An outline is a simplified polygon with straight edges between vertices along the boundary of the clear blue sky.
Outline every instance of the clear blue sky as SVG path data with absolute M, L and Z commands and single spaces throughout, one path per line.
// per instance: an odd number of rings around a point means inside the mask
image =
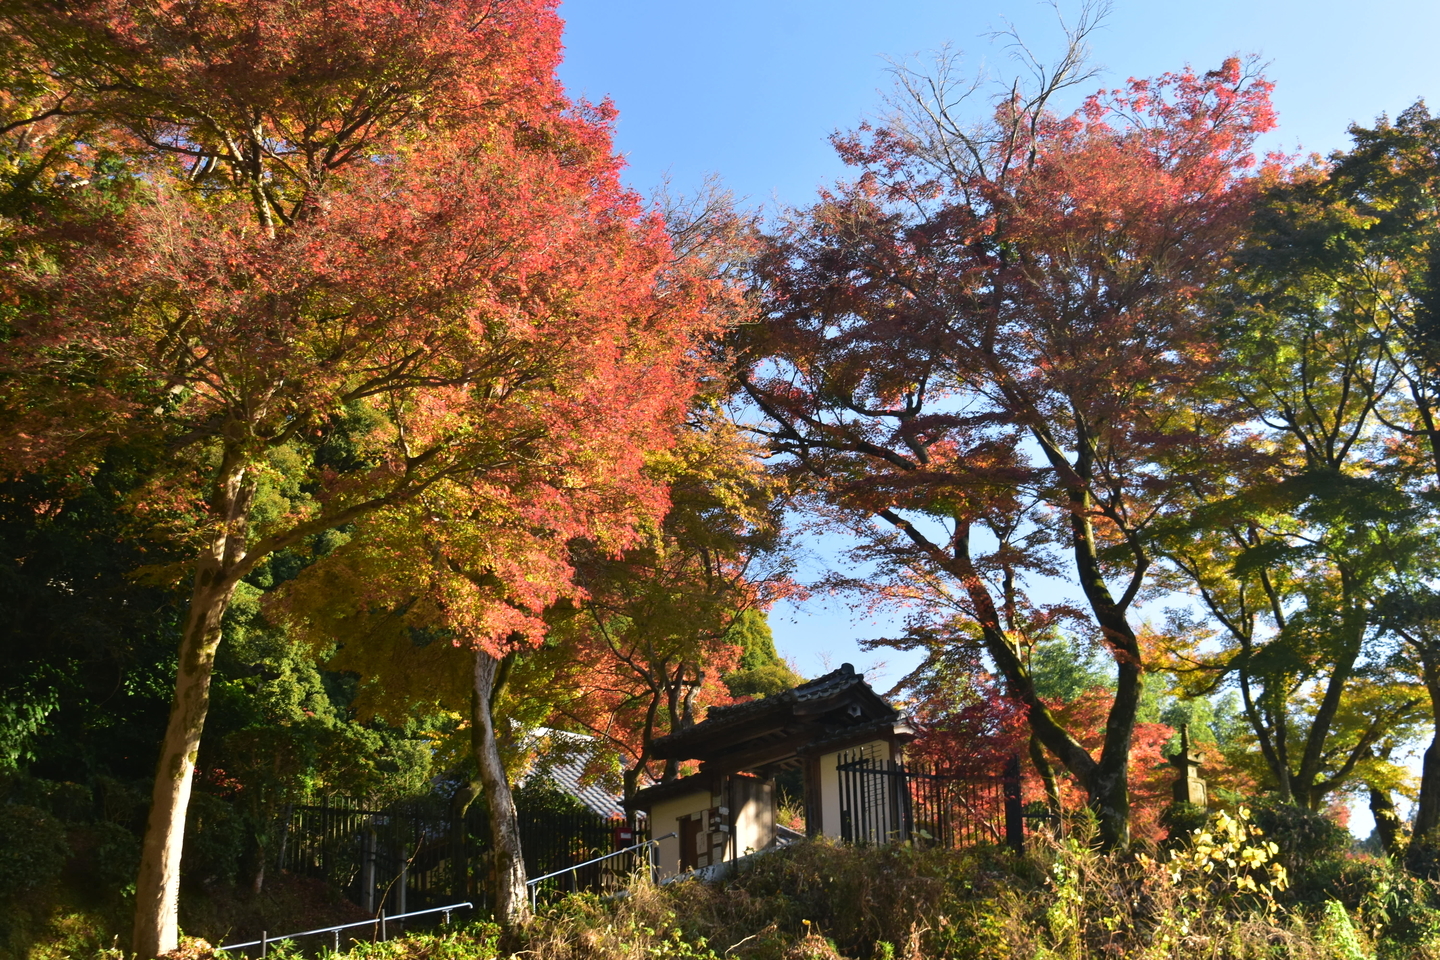
M 802 205 L 818 186 L 845 174 L 826 141 L 831 132 L 853 126 L 880 107 L 879 91 L 889 86 L 885 60 L 927 55 L 948 41 L 974 63 L 1008 76 L 1014 68 L 1004 48 L 987 38 L 1010 22 L 1041 57 L 1056 51 L 1061 36 L 1051 7 L 1031 0 L 951 2 L 939 0 L 711 0 L 563 0 L 567 53 L 561 73 L 572 94 L 596 100 L 609 96 L 620 110 L 616 145 L 629 159 L 631 185 L 647 195 L 667 173 L 678 191 L 694 190 L 710 172 L 755 204 Z M 1105 26 L 1092 38 L 1093 61 L 1105 70 L 1092 86 L 1117 86 L 1129 76 L 1150 76 L 1185 66 L 1209 69 L 1231 54 L 1256 53 L 1268 62 L 1281 124 L 1270 148 L 1326 152 L 1344 146 L 1349 122 L 1369 123 L 1383 111 L 1393 115 L 1427 93 L 1440 105 L 1440 3 L 1435 0 L 1374 0 L 1370 3 L 1278 0 L 1117 0 Z M 884 635 L 886 624 L 855 621 L 839 603 L 818 598 L 801 607 L 776 611 L 772 618 L 781 651 L 809 676 L 848 660 L 864 668 L 878 657 L 857 650 L 856 637 Z M 805 570 L 812 575 L 839 558 L 834 542 L 815 541 Z M 898 675 L 902 662 L 895 658 L 872 678 L 883 682 Z M 1072 18 L 1079 5 L 1063 0 L 1061 10 Z

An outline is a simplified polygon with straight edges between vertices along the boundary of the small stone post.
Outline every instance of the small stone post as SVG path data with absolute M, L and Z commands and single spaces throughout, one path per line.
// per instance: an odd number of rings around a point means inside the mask
M 1206 806 L 1208 801 L 1206 783 L 1199 775 L 1201 760 L 1200 754 L 1191 750 L 1188 735 L 1188 724 L 1181 724 L 1181 748 L 1179 753 L 1169 758 L 1169 762 L 1177 768 L 1178 776 L 1174 785 L 1173 795 L 1176 802 Z

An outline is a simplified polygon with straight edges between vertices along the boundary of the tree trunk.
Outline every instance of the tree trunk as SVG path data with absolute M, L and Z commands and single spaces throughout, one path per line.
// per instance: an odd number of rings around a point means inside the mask
M 660 693 L 652 688 L 652 691 L 642 732 L 641 750 L 634 763 L 623 770 L 623 797 L 625 801 L 631 800 L 638 793 L 640 777 L 646 773 L 650 759 L 651 745 L 654 739 L 655 724 L 660 706 Z M 633 828 L 636 815 L 632 810 L 628 818 Z
M 1401 839 L 1402 823 L 1389 790 L 1370 786 L 1368 790 L 1369 794 L 1369 807 L 1375 822 L 1375 828 L 1386 856 L 1397 861 L 1401 854 Z
M 136 911 L 132 935 L 132 951 L 141 958 L 151 958 L 178 948 L 178 901 L 181 859 L 187 810 L 201 737 L 208 710 L 210 685 L 224 617 L 238 579 L 233 573 L 246 557 L 247 520 L 255 486 L 248 479 L 239 443 L 227 445 L 210 506 L 220 525 L 198 560 L 191 599 L 180 642 L 175 691 L 159 759 L 136 884 Z
M 1440 722 L 1436 722 L 1430 745 L 1423 756 L 1421 779 L 1409 846 L 1406 856 L 1407 866 L 1412 872 L 1427 873 L 1437 861 L 1436 853 L 1440 850 Z M 1440 720 L 1440 660 L 1428 642 L 1415 645 L 1421 661 L 1423 675 L 1432 704 L 1432 716 Z
M 1101 752 L 1093 767 L 1082 774 L 1090 806 L 1097 816 L 1100 838 L 1106 849 L 1125 849 L 1130 843 L 1128 774 L 1131 746 L 1144 680 L 1140 646 L 1126 614 L 1151 563 L 1137 542 L 1131 538 L 1132 554 L 1130 584 L 1119 601 L 1111 593 L 1100 558 L 1092 517 L 1096 504 L 1092 493 L 1094 478 L 1094 448 L 1082 411 L 1074 408 L 1076 462 L 1072 464 L 1045 428 L 1032 424 L 1031 432 L 1060 478 L 1069 500 L 1071 544 L 1077 581 L 1117 665 L 1115 696 L 1107 715 Z
M 1440 850 L 1440 726 L 1436 731 L 1423 757 L 1420 789 L 1409 847 L 1407 853 L 1407 866 L 1412 872 L 1425 873 L 1431 869 L 1430 865 L 1440 859 L 1436 855 Z
M 666 683 L 665 698 L 671 734 L 683 729 L 682 721 L 681 690 L 683 685 L 684 667 L 683 663 L 677 667 L 676 674 L 672 677 L 666 672 Z M 666 760 L 660 778 L 660 783 L 669 783 L 679 778 L 679 760 L 672 757 Z
M 1043 743 L 1033 731 L 1029 738 L 1029 755 L 1044 788 L 1047 808 L 1052 819 L 1054 836 L 1058 839 L 1065 836 L 1064 812 L 1059 783 L 1054 766 L 1048 757 Z
M 259 896 L 263 891 L 267 873 L 267 862 L 271 852 L 271 837 L 278 819 L 279 814 L 262 801 L 252 805 L 259 808 L 251 810 L 252 824 L 251 838 L 253 846 L 252 853 L 254 860 L 250 873 L 249 888 L 252 896 Z M 285 842 L 281 831 L 281 843 Z
M 639 781 L 643 768 L 643 762 L 637 762 L 634 766 L 626 767 L 622 772 L 622 796 L 625 801 L 632 800 L 639 790 Z
M 208 710 L 210 682 L 221 635 L 221 624 L 235 585 L 222 578 L 220 561 L 208 557 L 198 572 L 180 646 L 175 692 L 158 764 L 136 886 L 136 912 L 132 936 L 132 950 L 141 958 L 151 958 L 178 948 L 178 903 L 181 857 L 187 811 L 201 736 Z
M 1102 749 L 1094 767 L 1084 779 L 1090 806 L 1097 816 L 1101 841 L 1107 849 L 1125 849 L 1130 843 L 1130 803 L 1128 779 L 1131 745 L 1144 683 L 1139 644 L 1121 606 L 1113 600 L 1100 572 L 1098 557 L 1089 524 L 1076 521 L 1075 526 L 1084 528 L 1084 535 L 1077 534 L 1076 555 L 1081 584 L 1116 662 L 1116 688 L 1111 707 L 1107 714 Z
M 1350 577 L 1342 567 L 1341 576 L 1345 620 L 1347 628 L 1346 644 L 1335 658 L 1325 692 L 1311 722 L 1299 770 L 1290 778 L 1295 803 L 1318 813 L 1322 809 L 1324 794 L 1316 789 L 1324 761 L 1325 745 L 1342 701 L 1343 694 L 1359 657 L 1368 623 L 1365 615 L 1351 599 Z
M 483 783 L 476 779 L 467 781 L 458 788 L 452 796 L 450 804 L 452 817 L 457 820 L 463 820 L 473 802 L 483 794 Z
M 449 807 L 451 830 L 451 861 L 457 868 L 451 889 L 456 901 L 483 901 L 483 892 L 477 888 L 478 875 L 471 854 L 467 824 L 468 812 L 474 802 L 482 796 L 484 787 L 476 777 L 467 781 L 459 787 L 451 797 Z M 472 714 L 473 710 L 473 694 L 472 690 Z
M 1029 755 L 1044 788 L 1047 806 L 1057 825 L 1057 836 L 1063 812 L 1059 787 L 1054 768 L 1045 752 L 1045 747 L 1038 737 L 1032 732 L 1029 738 Z
M 875 514 L 901 531 L 962 585 L 972 603 L 985 646 L 1006 682 L 1008 694 L 1023 703 L 1031 731 L 1071 774 L 1085 786 L 1088 803 L 1097 816 L 1102 842 L 1110 849 L 1124 848 L 1129 842 L 1128 764 L 1131 739 L 1143 683 L 1138 643 L 1119 606 L 1110 600 L 1092 548 L 1088 554 L 1094 575 L 1083 582 L 1117 663 L 1118 679 L 1115 700 L 1107 717 L 1104 747 L 1099 762 L 1061 725 L 1035 691 L 1031 677 L 1001 619 L 998 608 L 972 558 L 968 525 L 957 518 L 950 552 L 941 551 L 916 527 L 892 510 L 884 509 Z M 1077 561 L 1086 555 L 1080 546 L 1076 548 Z
M 1121 758 L 1111 754 L 1109 763 L 1105 763 L 1106 757 L 1102 753 L 1102 759 L 1086 782 L 1089 804 L 1097 817 L 1100 841 L 1106 850 L 1122 850 L 1128 847 L 1130 840 L 1128 774 L 1128 756 Z
M 262 893 L 266 876 L 266 866 L 267 852 L 266 845 L 262 842 L 257 842 L 256 859 L 255 867 L 250 884 L 250 891 L 253 897 Z
M 1090 792 L 1091 777 L 1098 765 L 1088 752 L 1057 720 L 1036 692 L 1027 667 L 1005 628 L 993 599 L 971 556 L 969 525 L 958 520 L 950 555 L 944 555 L 914 526 L 890 510 L 881 510 L 877 515 L 893 525 L 934 557 L 939 565 L 962 584 L 974 607 L 976 621 L 980 627 L 985 646 L 1005 680 L 1008 694 L 1024 705 L 1031 733 L 1086 787 L 1092 807 L 1099 804 Z
M 478 648 L 475 652 L 472 721 L 472 748 L 486 796 L 492 836 L 496 918 L 504 929 L 511 930 L 526 923 L 530 917 L 526 874 L 518 826 L 518 815 L 499 751 L 493 720 L 492 702 L 500 660 Z

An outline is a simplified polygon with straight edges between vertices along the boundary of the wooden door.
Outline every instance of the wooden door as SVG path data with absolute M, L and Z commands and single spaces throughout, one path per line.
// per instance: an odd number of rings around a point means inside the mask
M 679 839 L 680 845 L 680 868 L 682 873 L 696 869 L 698 865 L 698 843 L 703 824 L 703 814 L 698 817 L 690 816 L 680 821 Z

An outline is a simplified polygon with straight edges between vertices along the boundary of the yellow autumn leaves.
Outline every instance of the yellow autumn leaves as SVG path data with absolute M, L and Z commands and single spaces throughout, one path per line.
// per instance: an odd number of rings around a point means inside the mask
M 1274 841 L 1264 841 L 1262 831 L 1250 821 L 1250 811 L 1242 805 L 1233 816 L 1223 811 L 1215 815 L 1207 825 L 1195 831 L 1188 846 L 1170 852 L 1168 861 L 1156 861 L 1143 854 L 1139 858 L 1144 866 L 1156 866 L 1172 886 L 1204 887 L 1208 893 L 1255 894 L 1268 901 L 1288 887 L 1288 874 L 1284 865 L 1277 860 L 1281 849 Z

